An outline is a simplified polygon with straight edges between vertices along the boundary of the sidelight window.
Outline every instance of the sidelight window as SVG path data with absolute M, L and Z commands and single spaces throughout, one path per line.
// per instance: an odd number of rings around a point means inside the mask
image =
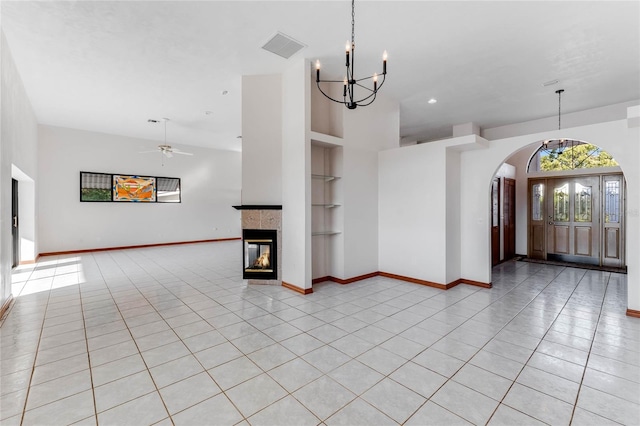
M 543 216 L 544 206 L 544 184 L 540 183 L 532 185 L 532 212 L 531 216 L 532 220 L 537 221 L 544 220 Z
M 611 181 L 606 181 L 605 186 L 604 214 L 606 223 L 620 223 L 620 181 L 616 180 Z

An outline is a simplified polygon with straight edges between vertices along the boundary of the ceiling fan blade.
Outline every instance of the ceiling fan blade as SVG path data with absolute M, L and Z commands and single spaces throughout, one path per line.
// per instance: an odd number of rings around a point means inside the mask
M 178 151 L 174 149 L 173 153 L 178 154 L 184 155 L 193 156 L 193 153 L 184 152 L 180 151 Z
M 165 151 L 162 151 L 164 155 L 168 158 L 172 158 L 173 156 L 171 151 L 163 150 Z

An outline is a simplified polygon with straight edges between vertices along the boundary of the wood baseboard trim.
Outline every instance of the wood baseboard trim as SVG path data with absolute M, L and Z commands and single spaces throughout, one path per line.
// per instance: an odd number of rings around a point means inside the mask
M 365 274 L 358 276 L 346 279 L 341 279 L 336 277 L 330 276 L 328 277 L 330 281 L 332 281 L 342 285 L 344 285 L 363 280 L 375 277 L 380 275 L 380 272 L 376 271 L 371 273 Z
M 379 275 L 385 277 L 404 281 L 444 290 L 451 288 L 458 284 L 455 280 L 453 283 L 445 284 L 437 283 L 433 282 L 400 275 L 383 272 L 379 272 Z
M 636 310 L 628 309 L 626 311 L 626 315 L 631 317 L 640 318 L 640 311 Z
M 9 295 L 8 299 L 5 302 L 0 309 L 0 322 L 4 320 L 5 316 L 9 310 L 14 300 L 13 295 Z
M 323 282 L 330 281 L 343 285 L 348 284 L 359 281 L 375 277 L 380 275 L 379 271 L 374 272 L 358 276 L 346 279 L 342 279 L 335 277 L 331 276 L 327 276 L 316 278 L 312 280 L 312 284 L 315 284 Z
M 455 281 L 456 285 L 459 284 L 465 284 L 489 289 L 492 288 L 492 283 L 486 283 L 462 278 Z
M 313 289 L 312 288 L 304 289 L 286 282 L 282 280 L 282 286 L 286 288 L 304 295 L 308 294 L 313 293 Z
M 447 290 L 456 286 L 460 284 L 464 284 L 481 287 L 482 288 L 492 288 L 492 284 L 471 280 L 461 278 L 453 281 L 447 284 L 444 284 L 428 281 L 400 275 L 383 272 L 378 272 L 377 275 L 389 278 L 396 279 L 404 281 L 427 286 L 443 290 Z
M 22 261 L 19 262 L 19 265 L 23 265 L 36 264 L 39 259 L 41 255 L 39 253 L 34 260 L 30 260 Z
M 138 245 L 114 247 L 88 249 L 65 251 L 40 253 L 37 257 L 44 256 L 61 255 L 78 254 L 92 252 L 108 251 L 129 249 L 146 248 L 179 245 L 203 243 L 218 242 L 241 240 L 241 237 L 233 237 L 231 238 L 227 238 L 203 240 L 176 242 L 162 243 Z

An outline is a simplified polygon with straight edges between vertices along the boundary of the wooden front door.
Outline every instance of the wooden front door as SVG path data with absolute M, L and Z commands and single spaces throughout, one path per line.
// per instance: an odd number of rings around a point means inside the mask
M 548 227 L 547 228 L 547 259 L 596 264 L 600 264 L 600 234 L 599 230 L 600 218 L 599 198 L 600 190 L 600 181 L 598 177 L 591 176 L 566 178 L 548 179 L 546 202 Z

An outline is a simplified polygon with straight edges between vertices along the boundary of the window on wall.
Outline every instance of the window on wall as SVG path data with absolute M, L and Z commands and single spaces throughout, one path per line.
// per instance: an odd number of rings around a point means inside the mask
M 80 172 L 80 202 L 121 202 L 164 203 L 181 203 L 181 182 L 180 178 L 129 175 L 89 172 Z
M 181 201 L 180 194 L 180 179 L 176 178 L 157 177 L 157 201 L 160 202 L 178 203 Z
M 554 140 L 542 145 L 532 157 L 529 163 L 528 172 L 545 172 L 608 167 L 615 167 L 619 166 L 615 159 L 608 153 L 595 145 L 575 140 L 563 140 Z
M 80 201 L 112 201 L 112 174 L 81 172 L 80 197 Z

